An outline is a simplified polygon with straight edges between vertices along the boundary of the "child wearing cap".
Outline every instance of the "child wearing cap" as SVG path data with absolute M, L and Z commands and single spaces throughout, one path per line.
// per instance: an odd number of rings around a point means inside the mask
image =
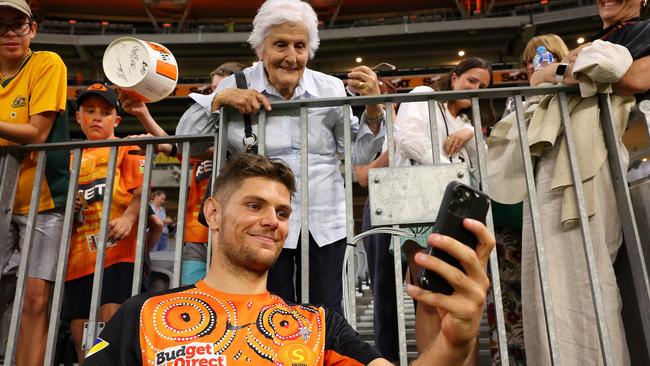
M 78 213 L 74 224 L 66 274 L 62 318 L 71 320 L 72 335 L 80 362 L 84 358 L 81 348 L 84 325 L 89 315 L 97 246 L 99 245 L 100 227 L 110 148 L 105 147 L 83 149 L 78 190 Z M 137 225 L 140 203 L 140 188 L 143 180 L 144 158 L 139 154 L 140 148 L 136 146 L 119 147 L 117 160 L 108 234 L 105 250 L 104 275 L 99 313 L 99 321 L 107 322 L 117 310 L 122 302 L 130 297 L 134 266 Z M 102 84 L 94 84 L 81 92 L 77 100 L 76 118 L 87 140 L 103 140 L 115 138 L 114 131 L 121 119 L 117 112 L 118 100 L 115 92 Z M 134 155 L 131 151 L 139 152 Z
M 0 0 L 0 146 L 67 141 L 69 137 L 66 111 L 67 95 L 67 73 L 65 65 L 57 54 L 44 51 L 32 52 L 29 45 L 37 32 L 37 25 L 33 20 L 31 9 L 25 0 Z M 69 179 L 69 153 L 64 150 L 51 150 L 46 153 L 47 157 L 36 222 L 29 263 L 26 274 L 26 285 L 16 353 L 16 365 L 38 365 L 43 363 L 47 332 L 49 300 L 53 282 L 55 278 L 63 218 L 63 212 Z M 11 221 L 8 233 L 3 233 L 0 242 L 0 274 L 15 276 L 27 225 L 27 220 L 37 161 L 37 152 L 28 152 L 21 159 Z

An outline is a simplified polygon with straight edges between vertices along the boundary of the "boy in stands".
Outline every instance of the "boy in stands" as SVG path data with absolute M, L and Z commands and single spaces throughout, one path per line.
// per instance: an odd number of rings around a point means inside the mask
M 24 0 L 0 0 L 0 146 L 68 141 L 69 137 L 66 109 L 67 97 L 67 73 L 65 65 L 57 54 L 43 51 L 31 52 L 30 42 L 36 35 L 38 27 L 34 21 L 30 7 Z M 51 150 L 46 153 L 47 158 L 39 205 L 26 280 L 26 287 L 16 355 L 16 365 L 37 365 L 43 363 L 47 332 L 47 314 L 51 289 L 55 277 L 63 217 L 63 212 L 69 179 L 69 152 L 62 150 Z M 21 160 L 9 234 L 3 233 L 0 242 L 0 274 L 14 273 L 20 259 L 20 252 L 26 231 L 27 220 L 37 160 L 37 152 L 27 152 Z
M 81 348 L 84 325 L 89 315 L 97 246 L 99 245 L 100 226 L 105 189 L 110 147 L 98 147 L 83 149 L 79 181 L 78 206 L 79 211 L 73 230 L 73 235 L 69 255 L 62 314 L 62 318 L 70 319 L 73 340 L 80 360 L 84 358 Z M 125 146 L 119 148 L 117 161 L 108 235 L 105 252 L 104 277 L 99 313 L 99 321 L 106 322 L 112 317 L 122 303 L 131 296 L 131 285 L 133 277 L 140 196 L 144 167 L 144 160 L 138 146 Z M 115 138 L 114 131 L 121 119 L 117 112 L 118 106 L 117 93 L 101 84 L 94 84 L 81 92 L 77 100 L 77 109 L 76 118 L 87 140 L 103 140 Z
M 85 366 L 107 365 L 351 365 L 392 366 L 390 362 L 380 357 L 336 311 L 316 306 L 289 304 L 266 289 L 268 271 L 278 257 L 288 234 L 292 195 L 296 190 L 295 177 L 287 166 L 259 155 L 240 153 L 232 156 L 219 173 L 214 185 L 214 195 L 207 200 L 203 211 L 213 235 L 212 263 L 205 278 L 194 285 L 172 290 L 156 295 L 141 295 L 128 300 L 104 329 L 85 359 Z M 475 345 L 489 282 L 486 272 L 487 260 L 496 240 L 479 221 L 465 219 L 464 226 L 476 235 L 479 243 L 475 251 L 451 238 L 435 234 L 430 236 L 429 243 L 449 253 L 459 260 L 465 272 L 423 253 L 416 254 L 416 262 L 423 267 L 436 272 L 453 284 L 456 291 L 450 296 L 432 293 L 412 285 L 406 287 L 410 295 L 441 313 L 441 331 L 412 365 L 463 365 Z

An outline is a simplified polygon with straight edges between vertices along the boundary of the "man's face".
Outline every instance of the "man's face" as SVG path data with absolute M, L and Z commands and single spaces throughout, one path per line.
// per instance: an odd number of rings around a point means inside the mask
M 100 96 L 94 95 L 88 95 L 84 100 L 76 114 L 76 118 L 83 132 L 88 140 L 100 140 L 112 138 L 114 135 L 114 129 L 119 123 L 121 119 L 117 114 L 116 109 Z
M 261 57 L 270 83 L 287 99 L 291 97 L 302 76 L 309 57 L 309 40 L 307 28 L 303 25 L 298 23 L 285 23 L 271 27 L 265 39 Z
M 0 23 L 7 26 L 17 29 L 17 31 L 9 30 L 3 34 L 0 34 L 0 62 L 3 60 L 19 60 L 27 54 L 31 41 L 35 36 L 37 27 L 35 23 L 30 23 L 28 17 L 19 11 L 6 6 L 0 6 Z
M 226 265 L 231 265 L 237 272 L 242 270 L 259 274 L 265 273 L 274 263 L 281 251 L 288 233 L 289 218 L 291 211 L 290 193 L 284 184 L 278 181 L 262 177 L 254 177 L 246 179 L 225 198 L 225 203 L 221 205 L 215 202 L 217 208 L 209 213 L 208 221 L 212 230 L 217 231 L 218 239 L 215 249 L 218 255 L 225 259 Z

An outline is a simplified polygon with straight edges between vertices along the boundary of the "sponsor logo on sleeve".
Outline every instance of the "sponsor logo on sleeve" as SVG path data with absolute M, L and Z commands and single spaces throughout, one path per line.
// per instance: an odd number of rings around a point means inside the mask
M 85 357 L 87 358 L 109 346 L 109 343 L 104 340 L 98 337 L 95 341 L 93 346 L 86 355 Z
M 205 343 L 195 342 L 189 344 L 167 348 L 156 353 L 155 364 L 157 366 L 165 365 L 182 366 L 227 366 L 226 356 L 214 353 L 215 351 L 213 343 Z

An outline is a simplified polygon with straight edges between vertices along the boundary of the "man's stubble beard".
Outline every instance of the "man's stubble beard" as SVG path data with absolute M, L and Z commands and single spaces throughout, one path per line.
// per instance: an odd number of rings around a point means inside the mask
M 267 258 L 263 258 L 251 248 L 241 243 L 238 245 L 231 243 L 225 238 L 226 226 L 224 222 L 218 235 L 219 244 L 216 248 L 219 255 L 224 259 L 223 264 L 231 273 L 246 276 L 247 274 L 257 276 L 263 275 L 272 267 L 280 253 L 272 259 Z

